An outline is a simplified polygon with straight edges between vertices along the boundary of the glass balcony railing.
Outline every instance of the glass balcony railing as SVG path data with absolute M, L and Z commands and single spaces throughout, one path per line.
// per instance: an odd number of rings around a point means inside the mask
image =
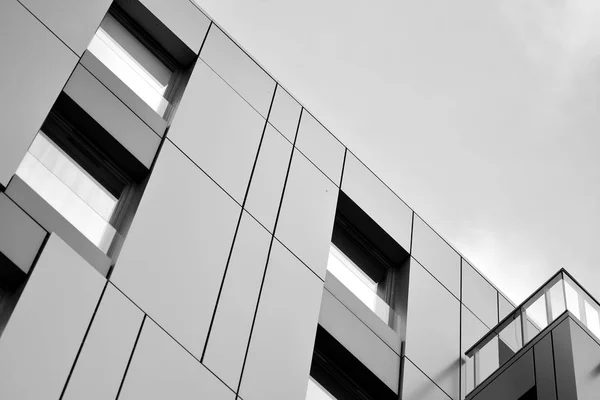
M 600 340 L 600 304 L 587 293 L 565 270 L 561 270 L 510 314 L 506 317 L 493 329 L 466 352 L 467 358 L 467 394 L 471 391 L 497 370 L 530 341 L 554 321 L 563 313 L 568 310 Z

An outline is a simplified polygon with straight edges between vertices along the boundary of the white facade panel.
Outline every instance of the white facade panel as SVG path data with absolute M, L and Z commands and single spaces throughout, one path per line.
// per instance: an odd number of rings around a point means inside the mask
M 245 205 L 245 209 L 247 210 L 265 226 L 268 230 L 272 232 L 274 227 L 289 163 L 292 150 L 292 145 L 278 132 L 269 124 L 265 131 Z
M 97 122 L 118 141 L 146 167 L 150 168 L 160 143 L 160 137 L 134 113 L 128 108 L 111 92 L 81 65 L 78 65 L 63 91 L 70 97 Z
M 216 25 L 213 25 L 209 31 L 205 44 L 199 57 L 204 61 L 237 92 L 265 118 L 267 117 L 275 88 L 275 81 L 253 60 Z
M 18 267 L 26 273 L 28 273 L 46 235 L 46 231 L 39 225 L 11 200 L 4 193 L 0 193 L 0 252 L 8 258 Z
M 498 323 L 498 291 L 464 259 L 462 261 L 462 302 L 480 319 L 491 329 Z
M 461 258 L 459 254 L 419 217 L 415 214 L 413 230 L 412 256 L 445 286 L 450 291 L 458 298 L 460 298 L 460 278 Z
M 338 188 L 304 156 L 299 151 L 294 151 L 288 179 L 285 190 L 278 223 L 276 227 L 276 236 L 284 244 L 324 281 L 325 275 L 331 238 L 338 192 Z
M 163 0 L 140 0 L 140 2 L 174 33 L 183 42 L 193 51 L 198 54 L 210 24 L 209 18 L 205 15 L 189 0 L 170 0 L 167 2 Z
M 284 89 L 278 84 L 269 116 L 269 122 L 292 143 L 294 143 L 298 127 L 300 115 L 302 110 L 302 106 Z
M 13 400 L 58 399 L 68 376 L 102 291 L 105 280 L 88 264 L 64 242 L 56 235 L 51 235 L 37 263 L 0 340 L 0 398 Z
M 77 62 L 78 58 L 19 3 L 15 0 L 0 1 L 0 50 L 2 54 L 2 61 L 0 65 L 0 73 L 5 79 L 0 80 L 0 91 L 7 99 L 0 108 L 0 118 L 3 122 L 3 128 L 0 137 L 0 184 L 6 186 L 13 175 Z
M 116 398 L 117 393 L 143 319 L 143 312 L 132 303 L 110 283 L 106 289 L 70 379 L 62 400 L 100 400 Z
M 115 285 L 197 357 L 201 356 L 240 212 L 240 207 L 167 140 L 164 144 L 111 278 Z
M 52 1 L 42 0 L 21 0 L 21 3 L 28 9 L 45 25 L 75 52 L 80 56 L 85 50 L 109 8 L 112 0 L 56 0 Z
M 187 155 L 233 197 L 241 204 L 245 195 L 265 123 L 264 119 L 252 108 L 203 62 L 198 60 L 169 132 L 168 137 Z
M 450 397 L 441 390 L 409 360 L 405 358 L 403 368 L 403 377 L 402 394 L 401 399 L 406 400 L 450 400 Z
M 232 388 L 237 388 L 247 347 L 261 283 L 266 265 L 271 235 L 248 214 L 244 213 L 241 220 L 216 313 L 203 362 L 208 368 L 216 374 L 228 385 Z
M 305 110 L 302 114 L 296 141 L 296 147 L 339 187 L 344 159 L 345 148 L 340 141 L 336 138 L 318 121 L 309 113 Z
M 464 353 L 482 337 L 487 334 L 490 329 L 482 322 L 470 311 L 464 306 L 464 305 L 462 306 L 461 323 L 461 372 L 461 399 L 464 399 L 466 395 L 474 388 L 473 360 L 466 357 Z
M 206 369 L 202 364 L 188 353 L 152 321 L 146 317 L 146 319 L 118 400 L 163 400 L 167 399 L 188 400 L 208 399 L 213 400 L 235 400 L 235 394 Z
M 333 296 L 329 291 L 325 290 L 323 296 L 319 320 L 319 324 L 324 328 L 339 342 L 394 392 L 398 394 L 398 381 L 400 374 L 400 356 L 393 351 L 389 346 Z
M 341 189 L 347 195 L 398 243 L 407 251 L 410 251 L 412 216 L 412 210 L 374 175 L 364 164 L 348 151 L 347 152 Z
M 452 294 L 437 281 L 417 262 L 411 259 L 405 346 L 405 355 L 450 396 L 456 400 L 459 393 L 459 365 L 460 349 L 459 345 L 460 331 L 460 302 Z
M 245 400 L 283 399 L 290 400 L 304 400 L 306 392 L 323 287 L 323 283 L 287 250 L 280 243 L 274 241 L 265 280 L 240 389 L 240 396 Z

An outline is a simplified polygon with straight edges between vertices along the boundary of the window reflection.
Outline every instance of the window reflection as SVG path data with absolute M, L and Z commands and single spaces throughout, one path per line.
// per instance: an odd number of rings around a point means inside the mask
M 335 400 L 335 397 L 332 395 L 325 389 L 316 381 L 311 377 L 310 378 L 308 384 L 306 396 L 306 400 Z

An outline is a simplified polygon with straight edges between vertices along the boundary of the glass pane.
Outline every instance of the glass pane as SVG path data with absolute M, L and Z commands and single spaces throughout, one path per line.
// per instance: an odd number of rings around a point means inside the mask
M 590 330 L 596 337 L 600 339 L 600 320 L 599 316 L 598 309 L 592 305 L 587 301 L 585 301 L 585 309 L 587 326 Z
M 390 324 L 390 313 L 393 313 L 387 303 L 377 295 L 377 282 L 373 281 L 368 275 L 341 251 L 331 243 L 327 269 L 331 273 L 359 299 L 386 323 Z
M 499 341 L 497 336 L 495 336 L 485 345 L 480 349 L 476 355 L 476 364 L 477 374 L 476 372 L 477 379 L 476 384 L 479 384 L 499 368 Z
M 35 138 L 19 167 L 16 174 L 93 243 L 106 253 L 116 233 L 115 229 L 107 222 L 110 218 L 118 200 L 108 192 L 64 153 L 52 142 L 40 132 Z
M 541 296 L 526 308 L 525 312 L 526 320 L 526 330 L 525 328 L 526 336 L 526 341 L 530 340 L 534 337 L 543 329 L 548 325 L 547 316 L 547 311 L 546 304 L 544 296 Z
M 565 295 L 563 291 L 563 280 L 559 280 L 548 290 L 547 294 L 550 299 L 551 317 L 553 321 L 561 314 L 566 310 L 565 299 Z
M 311 377 L 310 378 L 308 384 L 306 396 L 306 400 L 335 400 L 335 397 L 332 395 L 317 382 Z
M 522 348 L 521 316 L 517 316 L 515 319 L 502 329 L 499 333 L 498 352 L 499 350 L 499 364 L 502 365 L 512 357 L 516 352 Z
M 141 43 L 111 15 L 107 14 L 89 45 L 88 48 L 96 57 L 145 102 L 161 116 L 165 113 L 168 103 L 164 96 L 173 72 L 168 68 L 149 50 Z
M 564 282 L 565 286 L 565 290 L 567 305 L 568 310 L 572 313 L 579 319 L 581 319 L 579 305 L 579 297 L 576 289 L 569 282 L 565 280 Z

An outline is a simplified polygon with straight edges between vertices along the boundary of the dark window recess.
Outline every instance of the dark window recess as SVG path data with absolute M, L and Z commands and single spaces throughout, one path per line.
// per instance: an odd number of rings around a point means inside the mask
M 396 394 L 321 326 L 318 326 L 310 374 L 315 380 L 337 399 L 352 400 L 390 400 L 399 398 Z
M 537 391 L 536 386 L 533 386 L 532 388 L 528 390 L 525 394 L 518 398 L 517 400 L 538 400 Z
M 27 275 L 3 254 L 0 251 L 0 336 L 1 336 L 5 327 L 24 288 L 27 277 Z
M 405 263 L 409 256 L 408 252 L 403 248 L 356 204 L 340 190 L 332 237 L 332 243 L 342 252 L 372 280 L 377 283 L 377 295 L 393 309 L 397 309 L 399 299 L 397 293 L 400 287 L 400 270 Z

